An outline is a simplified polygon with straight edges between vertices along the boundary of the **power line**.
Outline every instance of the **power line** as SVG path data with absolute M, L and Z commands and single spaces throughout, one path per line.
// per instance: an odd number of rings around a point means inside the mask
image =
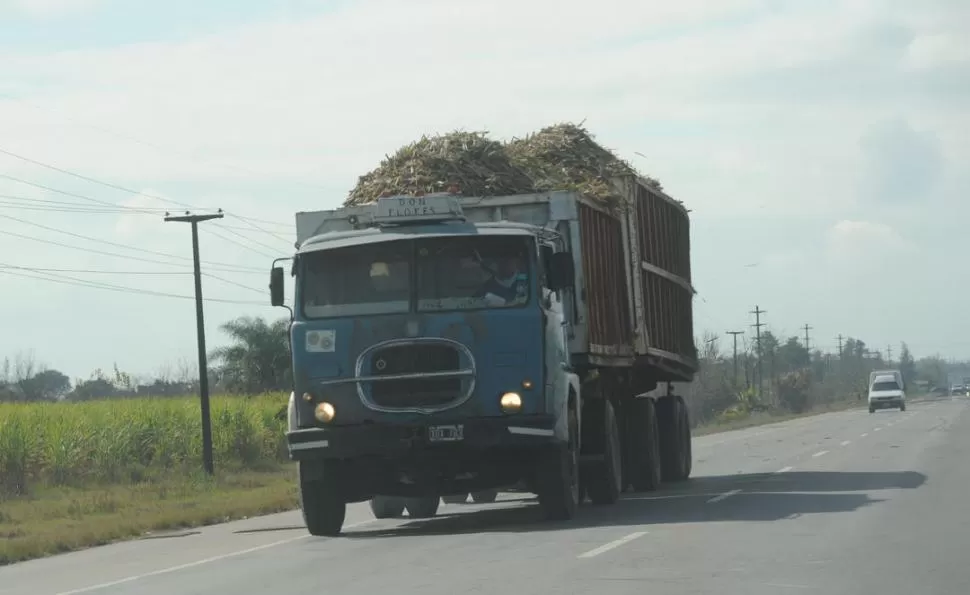
M 176 276 L 192 275 L 192 271 L 126 271 L 95 269 L 75 269 L 32 267 L 0 263 L 0 269 L 11 269 L 27 271 L 38 273 L 64 273 L 87 274 L 100 274 L 134 276 Z M 203 273 L 203 276 L 231 285 L 264 295 L 266 291 L 209 273 Z
M 208 234 L 212 235 L 225 241 L 236 245 L 251 252 L 267 258 L 276 258 L 276 256 L 259 250 L 234 239 L 229 238 L 209 229 L 202 229 Z
M 267 290 L 263 289 L 259 289 L 227 279 L 214 275 L 210 273 L 202 273 L 203 276 L 217 280 L 227 284 L 233 285 L 240 288 L 246 289 L 264 296 L 267 294 Z
M 155 214 L 164 209 L 133 207 L 125 206 L 94 198 L 81 194 L 63 190 L 7 174 L 0 173 L 0 178 L 2 178 L 66 196 L 76 198 L 111 208 L 120 210 L 144 213 L 152 212 Z M 141 193 L 134 192 L 136 195 Z
M 53 275 L 41 273 L 35 274 L 22 271 L 15 272 L 10 270 L 0 269 L 0 274 L 22 277 L 68 285 L 86 287 L 126 293 L 180 299 L 195 299 L 190 296 L 129 287 L 90 281 L 62 275 Z M 214 298 L 205 298 L 205 301 L 220 303 L 255 305 L 265 305 L 265 302 Z
M 76 238 L 101 244 L 147 254 L 187 261 L 191 261 L 191 258 L 164 252 L 140 248 L 121 243 L 104 240 L 44 225 L 8 215 L 0 214 L 0 218 L 11 220 L 23 224 L 31 226 Z M 251 267 L 245 267 L 223 263 L 207 263 L 205 264 L 223 267 L 239 268 L 246 270 L 258 270 Z
M 98 250 L 34 237 L 0 229 L 0 234 L 7 235 L 41 243 L 59 246 L 73 250 L 108 256 L 130 260 L 170 266 L 184 266 L 183 264 L 139 257 Z M 254 268 L 241 267 L 237 268 L 225 268 L 226 266 L 233 267 L 237 265 L 219 265 L 210 263 L 208 266 L 215 268 L 219 271 L 239 274 L 244 273 L 251 274 L 266 273 Z
M 186 208 L 201 210 L 197 206 L 171 199 L 138 191 L 121 185 L 88 176 L 40 161 L 0 148 L 0 153 L 26 162 L 86 181 L 128 193 L 143 196 Z M 248 217 L 242 218 L 234 214 L 226 213 L 228 215 L 241 220 L 255 229 L 276 237 L 284 241 L 290 241 L 262 228 L 254 223 L 257 219 Z M 265 223 L 284 225 L 283 223 L 266 221 Z
M 223 229 L 226 231 L 235 236 L 252 243 L 279 254 L 279 249 L 267 245 L 247 237 L 237 232 L 227 229 Z M 229 239 L 223 236 L 219 236 L 223 239 L 229 241 Z M 274 255 L 273 258 L 277 258 Z
M 150 276 L 192 275 L 192 271 L 141 271 L 119 270 L 85 269 L 33 267 L 29 267 L 5 264 L 0 264 L 0 268 L 8 268 L 28 270 L 38 272 L 74 273 L 91 274 L 128 275 L 137 276 L 139 275 Z

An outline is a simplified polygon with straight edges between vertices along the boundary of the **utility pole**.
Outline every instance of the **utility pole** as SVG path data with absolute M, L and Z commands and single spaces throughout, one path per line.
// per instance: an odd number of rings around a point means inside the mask
M 803 328 L 805 335 L 805 346 L 806 350 L 810 352 L 810 342 L 809 331 L 814 329 L 806 323 L 802 328 Z
M 767 312 L 756 305 L 755 309 L 749 313 L 756 315 L 756 322 L 753 326 L 756 330 L 756 342 L 758 357 L 757 371 L 758 373 L 758 394 L 760 398 L 763 394 L 763 357 L 760 328 L 765 325 L 760 320 L 761 315 Z
M 165 215 L 165 222 L 186 222 L 191 224 L 192 245 L 193 253 L 198 352 L 203 458 L 204 471 L 209 475 L 214 475 L 214 467 L 212 445 L 211 420 L 205 335 L 198 234 L 198 223 L 223 218 L 224 215 L 221 209 L 215 214 L 193 215 L 188 212 L 181 216 Z
M 743 331 L 728 331 L 725 333 L 733 336 L 733 357 L 734 379 L 735 385 L 739 384 L 738 383 L 738 369 L 737 346 L 737 337 L 745 332 Z
M 843 335 L 839 334 L 837 338 L 838 340 L 839 359 L 841 360 L 843 356 Z
M 892 362 L 892 353 L 893 349 L 890 343 L 888 346 L 887 344 L 887 364 L 891 364 Z

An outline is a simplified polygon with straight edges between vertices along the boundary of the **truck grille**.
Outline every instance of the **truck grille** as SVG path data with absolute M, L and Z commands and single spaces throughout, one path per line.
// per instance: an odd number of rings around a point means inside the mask
M 431 378 L 380 380 L 371 383 L 371 398 L 376 405 L 389 408 L 432 407 L 443 406 L 463 396 L 462 378 Z M 445 372 L 460 370 L 460 359 L 458 351 L 449 345 L 436 344 L 403 345 L 389 346 L 375 352 L 371 359 L 371 374 L 376 377 L 403 374 Z

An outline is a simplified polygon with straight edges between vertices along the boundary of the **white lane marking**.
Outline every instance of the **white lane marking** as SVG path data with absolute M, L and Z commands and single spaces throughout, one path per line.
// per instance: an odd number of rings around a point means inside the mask
M 807 585 L 796 584 L 782 583 L 763 583 L 764 586 L 775 587 L 787 588 L 798 589 L 814 589 L 814 587 Z
M 840 443 L 840 446 L 847 446 L 852 443 L 851 442 L 850 440 L 845 440 Z
M 827 450 L 824 450 L 817 452 L 811 456 L 814 458 L 820 457 L 828 453 L 828 451 Z
M 785 473 L 792 470 L 794 468 L 791 466 L 786 466 L 775 472 L 778 473 Z
M 577 558 L 589 558 L 594 557 L 623 545 L 641 537 L 647 534 L 647 532 L 635 532 L 578 555 Z
M 868 436 L 870 434 L 866 433 L 863 433 L 859 436 L 863 438 Z
M 659 496 L 626 496 L 621 498 L 620 501 L 636 501 L 659 500 L 682 499 L 690 498 L 709 497 L 719 495 L 716 493 L 683 493 L 681 494 L 674 494 Z
M 121 579 L 72 590 L 60 592 L 55 595 L 74 595 L 91 592 L 133 582 L 150 577 L 166 574 L 215 562 L 247 554 L 272 548 L 312 537 L 308 534 L 298 536 L 266 544 L 211 557 L 142 574 L 129 576 Z M 375 523 L 376 519 L 369 520 L 344 526 L 345 529 Z
M 881 427 L 877 427 L 872 431 L 876 432 L 881 431 L 882 428 Z
M 721 494 L 712 498 L 707 501 L 707 503 L 714 503 L 722 501 L 741 492 L 741 489 L 736 489 Z

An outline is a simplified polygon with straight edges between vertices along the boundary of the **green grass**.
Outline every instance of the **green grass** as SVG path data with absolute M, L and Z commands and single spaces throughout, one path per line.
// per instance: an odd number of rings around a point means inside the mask
M 156 478 L 135 484 L 82 487 L 39 487 L 31 496 L 9 499 L 0 503 L 0 565 L 69 551 L 144 535 L 150 532 L 205 525 L 292 509 L 298 506 L 293 467 L 289 466 L 272 471 L 254 472 L 222 472 L 214 479 L 205 478 L 201 473 Z
M 138 482 L 150 478 L 153 474 L 181 468 L 196 468 L 201 460 L 201 435 L 198 399 L 186 398 L 104 400 L 80 403 L 0 404 L 0 495 L 15 496 L 29 495 L 33 487 L 108 485 Z M 250 398 L 214 397 L 211 407 L 214 458 L 221 464 L 251 469 L 272 468 L 285 459 L 284 422 L 274 417 L 285 403 L 285 396 L 277 394 Z
M 36 557 L 139 535 L 148 531 L 205 524 L 293 508 L 297 503 L 292 466 L 286 464 L 285 423 L 275 417 L 285 402 L 286 395 L 273 394 L 250 398 L 214 397 L 211 409 L 214 458 L 218 469 L 214 479 L 200 473 L 202 451 L 198 398 L 120 399 L 78 403 L 0 404 L 0 564 Z
M 865 408 L 867 402 L 845 399 L 815 406 L 806 411 L 797 413 L 781 410 L 749 412 L 724 412 L 712 420 L 698 424 L 692 431 L 693 436 L 698 436 L 741 429 L 774 423 L 831 412 L 848 410 L 855 408 Z
M 201 443 L 198 400 L 194 398 L 139 399 L 45 404 L 0 404 L 0 565 L 139 536 L 150 532 L 203 525 L 296 508 L 298 503 L 293 466 L 287 463 L 284 435 L 285 423 L 275 417 L 285 402 L 285 395 L 276 394 L 250 398 L 215 397 L 211 406 L 216 477 L 201 475 Z M 725 415 L 694 430 L 697 436 L 862 405 L 855 401 L 842 401 L 801 414 L 765 413 Z

